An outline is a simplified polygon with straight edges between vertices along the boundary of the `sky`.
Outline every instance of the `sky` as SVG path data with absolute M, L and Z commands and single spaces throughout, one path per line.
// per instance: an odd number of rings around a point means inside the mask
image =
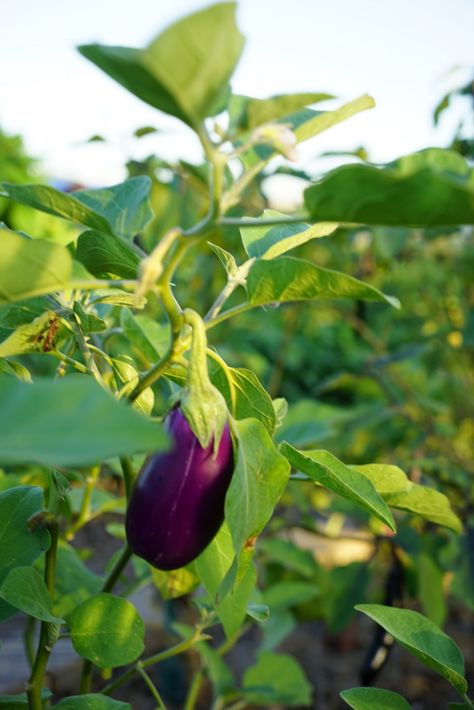
M 474 64 L 474 0 L 331 0 L 238 0 L 238 25 L 247 39 L 245 50 L 232 82 L 234 92 L 263 97 L 278 93 L 305 91 L 323 91 L 340 97 L 325 108 L 370 92 L 378 107 L 355 117 L 303 145 L 300 165 L 319 171 L 325 170 L 329 163 L 318 156 L 325 150 L 350 150 L 364 144 L 374 162 L 384 162 L 431 145 L 446 146 L 465 107 L 460 99 L 435 131 L 431 117 L 434 106 L 446 90 L 469 80 Z M 43 172 L 52 178 L 78 181 L 92 187 L 115 183 L 125 179 L 125 160 L 154 153 L 171 160 L 181 157 L 198 162 L 201 157 L 201 149 L 190 129 L 141 102 L 80 55 L 74 47 L 90 42 L 129 46 L 143 46 L 172 21 L 212 3 L 195 0 L 27 0 L 0 0 L 2 12 L 2 40 L 0 44 L 0 126 L 9 133 L 21 133 L 29 152 L 40 159 Z M 139 140 L 132 137 L 134 129 L 144 125 L 154 125 L 162 131 Z M 87 139 L 97 133 L 107 138 L 107 143 L 87 143 Z

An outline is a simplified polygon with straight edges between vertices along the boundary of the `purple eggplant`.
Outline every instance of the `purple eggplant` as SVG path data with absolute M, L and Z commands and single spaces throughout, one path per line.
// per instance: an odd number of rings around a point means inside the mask
M 180 568 L 195 559 L 213 539 L 223 522 L 225 497 L 232 475 L 234 466 L 231 434 L 227 423 L 224 429 L 216 453 L 213 441 L 203 449 L 180 408 L 176 408 L 167 416 L 166 426 L 174 445 L 170 452 L 149 457 L 138 477 L 131 494 L 126 517 L 126 532 L 129 545 L 133 552 L 160 570 L 170 570 Z

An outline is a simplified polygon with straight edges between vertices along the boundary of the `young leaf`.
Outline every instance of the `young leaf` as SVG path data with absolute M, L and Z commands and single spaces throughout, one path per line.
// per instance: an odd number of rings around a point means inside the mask
M 355 164 L 343 166 L 332 171 L 305 191 L 305 203 L 311 215 L 318 219 L 364 224 L 421 226 L 474 224 L 474 172 L 459 154 L 437 148 L 431 148 L 404 157 L 383 167 Z
M 186 17 L 171 25 L 143 50 L 119 47 L 108 47 L 100 45 L 88 45 L 80 47 L 79 51 L 135 95 L 156 108 L 179 118 L 192 127 L 196 127 L 205 118 L 223 110 L 228 89 L 228 82 L 239 59 L 245 41 L 235 25 L 235 3 L 219 3 Z
M 30 565 L 41 555 L 44 550 L 40 536 L 29 531 L 26 523 L 30 517 L 42 509 L 43 503 L 43 494 L 41 488 L 28 486 L 18 486 L 7 490 L 0 493 L 0 585 L 11 571 L 18 566 Z M 7 618 L 18 610 L 5 602 L 0 602 L 0 620 Z
M 77 653 L 102 668 L 113 668 L 131 663 L 139 657 L 144 648 L 144 635 L 145 629 L 143 621 L 133 605 L 125 599 L 106 593 L 100 593 L 86 600 L 76 608 L 69 618 L 68 622 L 70 629 L 73 646 Z
M 409 703 L 400 695 L 392 691 L 376 688 L 357 687 L 351 689 L 345 690 L 340 693 L 341 698 L 354 710 L 383 710 L 411 710 Z
M 367 510 L 385 523 L 391 529 L 395 531 L 395 525 L 392 514 L 372 483 L 363 475 L 347 466 L 330 453 L 323 450 L 299 451 L 285 442 L 280 445 L 280 449 L 295 469 L 304 473 L 317 483 L 327 488 Z
M 236 553 L 238 556 L 245 544 L 253 545 L 254 540 L 261 532 L 270 518 L 286 486 L 289 476 L 290 468 L 288 463 L 275 447 L 262 423 L 255 419 L 243 419 L 235 422 L 235 429 L 238 440 L 238 454 L 236 466 L 226 498 L 225 507 L 225 516 L 230 528 Z
M 69 252 L 66 248 L 48 241 L 27 239 L 12 231 L 0 228 L 0 304 L 18 301 L 35 296 L 50 293 L 66 287 L 72 270 L 72 260 Z
M 90 273 L 100 278 L 107 278 L 111 275 L 127 279 L 136 279 L 140 260 L 133 249 L 124 242 L 116 237 L 95 231 L 90 230 L 81 234 L 78 240 L 75 258 L 85 266 Z
M 380 464 L 369 464 L 361 466 L 354 466 L 353 468 L 366 476 L 372 483 L 388 505 L 417 515 L 429 521 L 453 530 L 458 533 L 462 531 L 462 525 L 461 521 L 452 509 L 449 499 L 442 493 L 429 487 L 411 482 L 403 471 L 396 466 Z
M 70 696 L 65 698 L 53 706 L 60 709 L 58 710 L 132 710 L 132 706 L 128 703 L 122 702 L 105 696 L 100 694 L 82 694 L 84 695 Z
M 249 257 L 272 259 L 315 238 L 320 238 L 332 234 L 338 227 L 337 223 L 320 222 L 310 226 L 302 221 L 301 223 L 283 224 L 272 226 L 258 226 L 258 221 L 253 220 L 252 225 L 241 228 L 241 236 L 244 247 Z M 284 220 L 286 215 L 274 210 L 265 210 L 259 219 L 275 219 L 280 217 Z
M 243 677 L 243 690 L 245 698 L 249 703 L 261 705 L 268 707 L 275 703 L 282 704 L 286 707 L 290 707 L 309 704 L 311 700 L 312 689 L 310 684 L 306 678 L 300 665 L 294 658 L 288 655 L 274 653 L 270 651 L 264 651 L 259 653 L 256 664 L 246 670 Z
M 91 190 L 81 190 L 74 193 L 74 198 L 84 205 L 103 217 L 110 226 L 114 234 L 124 239 L 131 241 L 136 234 L 141 232 L 154 216 L 149 201 L 149 195 L 152 183 L 148 176 L 138 176 L 129 179 L 122 183 L 110 187 Z
M 0 431 L 0 462 L 4 464 L 20 464 L 35 462 L 54 467 L 68 467 L 85 466 L 110 457 L 149 451 L 158 451 L 166 447 L 167 439 L 161 427 L 151 422 L 128 406 L 117 401 L 91 378 L 84 376 L 71 376 L 63 380 L 55 381 L 38 378 L 34 384 L 27 384 L 7 378 L 0 379 L 0 417 L 2 424 Z
M 347 298 L 372 301 L 385 301 L 395 307 L 399 308 L 399 302 L 394 298 L 384 294 L 374 287 L 343 273 L 324 268 L 306 260 L 283 256 L 270 261 L 258 260 L 252 265 L 247 280 L 248 299 L 253 306 L 308 300 Z
M 60 319 L 54 311 L 48 311 L 35 319 L 33 322 L 21 325 L 9 336 L 0 343 L 0 357 L 7 357 L 19 354 L 25 354 L 31 352 L 46 352 L 54 348 L 54 344 L 58 337 L 58 328 L 65 322 Z
M 39 210 L 97 230 L 102 232 L 111 233 L 111 229 L 107 220 L 95 211 L 79 201 L 73 196 L 46 185 L 17 185 L 5 183 L 0 183 L 0 187 L 12 200 Z
M 11 570 L 0 586 L 0 597 L 17 609 L 33 617 L 47 622 L 59 624 L 64 623 L 63 619 L 54 616 L 52 612 L 51 598 L 43 578 L 38 571 L 31 567 L 27 566 L 18 566 Z
M 231 132 L 250 130 L 265 123 L 284 118 L 307 106 L 333 98 L 335 96 L 325 93 L 314 93 L 308 92 L 291 94 L 277 95 L 264 99 L 255 98 L 241 95 L 232 95 L 229 104 L 230 127 Z
M 385 606 L 377 604 L 361 604 L 354 607 L 359 611 L 363 612 L 381 626 L 411 653 L 429 667 L 434 670 L 447 680 L 461 695 L 467 691 L 467 683 L 464 677 L 464 659 L 456 643 L 428 619 L 415 611 Z
M 216 387 L 221 391 L 233 416 L 239 419 L 243 419 L 252 417 L 262 422 L 269 433 L 272 434 L 275 428 L 276 418 L 271 398 L 261 384 L 253 371 L 243 368 L 227 368 L 227 375 L 220 366 L 212 375 L 211 380 Z M 228 376 L 232 380 L 229 384 Z

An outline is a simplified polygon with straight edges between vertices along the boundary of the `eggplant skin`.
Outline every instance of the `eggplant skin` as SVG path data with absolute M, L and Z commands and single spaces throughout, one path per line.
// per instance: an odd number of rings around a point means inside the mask
M 126 517 L 126 532 L 128 543 L 133 552 L 160 570 L 173 570 L 184 566 L 196 558 L 214 538 L 224 519 L 225 496 L 231 480 L 234 466 L 232 442 L 229 426 L 225 425 L 217 452 L 213 452 L 213 442 L 203 449 L 180 408 L 174 408 L 166 419 L 166 427 L 173 441 L 172 451 L 153 455 L 147 459 L 137 479 L 131 494 Z

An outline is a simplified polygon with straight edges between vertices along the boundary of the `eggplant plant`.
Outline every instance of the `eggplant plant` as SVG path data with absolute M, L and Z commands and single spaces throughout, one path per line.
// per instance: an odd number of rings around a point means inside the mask
M 25 648 L 30 667 L 23 694 L 0 696 L 0 707 L 118 709 L 132 706 L 114 697 L 137 675 L 158 708 L 172 707 L 154 673 L 163 661 L 191 652 L 199 659 L 181 705 L 188 710 L 199 707 L 201 692 L 211 692 L 213 710 L 259 706 L 318 706 L 310 683 L 297 659 L 277 649 L 304 612 L 341 630 L 357 609 L 376 622 L 385 657 L 394 639 L 451 685 L 470 709 L 463 659 L 456 643 L 442 631 L 438 610 L 423 608 L 427 615 L 402 607 L 414 568 L 406 540 L 429 540 L 433 530 L 441 529 L 445 546 L 458 551 L 464 530 L 473 532 L 465 494 L 450 500 L 436 483 L 403 472 L 397 455 L 370 463 L 317 447 L 332 426 L 352 427 L 351 414 L 314 400 L 286 401 L 282 396 L 285 349 L 298 339 L 297 315 L 307 323 L 332 306 L 348 324 L 357 307 L 356 324 L 363 336 L 375 340 L 361 314 L 366 307 L 391 323 L 403 303 L 403 291 L 394 295 L 379 287 L 376 269 L 362 279 L 333 267 L 343 256 L 348 230 L 364 231 L 441 229 L 458 234 L 457 227 L 474 224 L 474 173 L 462 156 L 446 149 L 427 149 L 382 166 L 359 162 L 339 167 L 315 180 L 308 176 L 302 207 L 291 215 L 269 208 L 261 183 L 274 172 L 303 173 L 281 163 L 298 160 L 297 145 L 375 105 L 370 95 L 322 111 L 313 107 L 334 97 L 318 91 L 259 98 L 232 93 L 230 81 L 245 45 L 235 21 L 235 4 L 226 2 L 211 6 L 174 23 L 142 49 L 91 44 L 79 48 L 81 54 L 142 101 L 184 123 L 202 145 L 204 164 L 168 163 L 153 158 L 129 163 L 130 178 L 118 185 L 66 194 L 47 185 L 1 182 L 1 196 L 31 215 L 33 211 L 48 214 L 48 232 L 5 222 L 0 229 L 0 622 L 20 613 L 26 617 Z M 167 622 L 169 646 L 154 653 L 144 649 L 145 625 L 133 601 L 134 590 L 153 583 L 165 601 L 184 596 L 193 612 L 193 623 Z M 342 537 L 363 530 L 372 545 L 368 558 L 329 571 L 298 543 L 298 532 L 328 535 L 343 513 Z M 74 693 L 62 699 L 47 687 L 48 659 L 69 638 L 82 666 Z M 80 542 L 82 533 L 103 521 L 102 532 L 121 545 L 100 575 L 90 569 Z M 364 687 L 343 691 L 343 700 L 356 709 L 409 707 L 406 700 L 392 691 Z M 385 604 L 367 603 L 367 567 L 373 563 L 396 568 L 397 591 L 386 595 Z M 263 640 L 239 682 L 224 659 L 252 627 L 258 626 Z M 273 346 L 276 378 L 266 377 L 267 358 L 252 345 Z M 313 363 L 323 356 L 320 338 L 308 344 Z M 370 683 L 377 677 L 377 648 L 368 658 Z M 303 393 L 311 380 L 311 370 L 294 374 L 303 377 Z M 384 426 L 397 416 L 395 409 L 383 412 Z

